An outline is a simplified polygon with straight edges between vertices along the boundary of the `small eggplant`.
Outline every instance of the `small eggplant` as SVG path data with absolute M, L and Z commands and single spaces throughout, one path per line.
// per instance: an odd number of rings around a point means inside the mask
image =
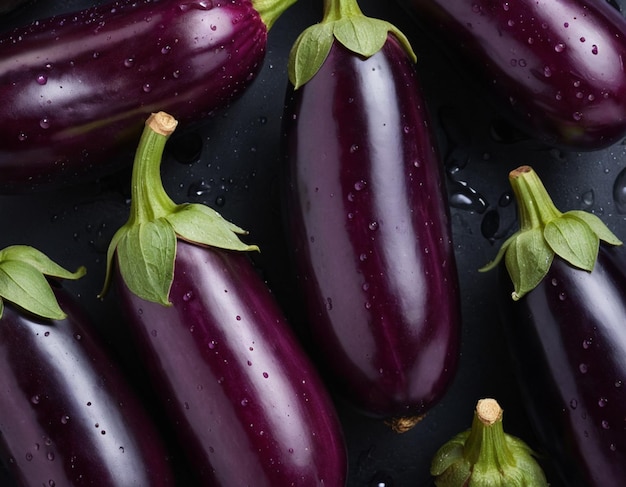
M 59 267 L 33 248 L 13 245 L 0 251 L 1 296 L 9 302 L 3 307 L 0 322 L 0 444 L 0 455 L 18 485 L 26 487 L 55 486 L 165 487 L 174 486 L 174 479 L 163 443 L 153 423 L 122 375 L 90 328 L 87 318 L 70 295 L 59 286 L 52 289 L 43 274 L 64 278 L 79 278 L 84 272 L 83 268 L 73 274 Z
M 56 16 L 14 29 L 0 36 L 0 134 L 0 193 L 17 193 L 39 188 L 48 189 L 84 180 L 93 180 L 130 162 L 145 120 L 152 111 L 166 110 L 185 122 L 201 120 L 234 100 L 254 80 L 262 65 L 265 56 L 268 28 L 296 0 L 206 2 L 201 0 L 121 0 L 85 9 L 79 12 Z
M 595 150 L 611 145 L 626 136 L 626 69 L 622 60 L 626 54 L 626 19 L 605 0 L 520 0 L 512 1 L 472 0 L 398 0 L 435 39 L 443 39 L 453 58 L 471 74 L 512 120 L 533 136 L 548 144 L 572 150 Z
M 242 231 L 202 204 L 176 204 L 165 194 L 159 173 L 163 145 L 177 122 L 168 114 L 158 113 L 149 119 L 135 159 L 130 220 L 114 236 L 110 246 L 108 282 L 114 271 L 120 302 L 131 326 L 138 350 L 180 438 L 180 444 L 201 477 L 202 485 L 239 486 L 344 486 L 347 474 L 347 461 L 342 432 L 333 404 L 318 375 L 287 324 L 276 302 L 245 253 L 256 248 L 243 243 L 236 234 Z
M 297 283 L 306 306 L 308 327 L 322 366 L 348 400 L 364 413 L 410 427 L 411 421 L 394 422 L 394 418 L 419 418 L 443 396 L 455 375 L 459 351 L 460 311 L 457 276 L 442 169 L 414 65 L 415 56 L 405 37 L 392 24 L 364 16 L 354 0 L 326 0 L 323 21 L 305 30 L 292 48 L 289 71 L 291 83 L 287 93 L 284 117 L 285 190 L 284 213 Z
M 524 166 L 510 173 L 510 181 L 518 203 L 521 229 L 506 241 L 496 259 L 487 269 L 499 265 L 502 293 L 500 305 L 505 331 L 529 415 L 543 448 L 568 487 L 618 487 L 626 483 L 626 440 L 624 418 L 626 403 L 626 262 L 620 240 L 594 215 L 581 211 L 560 212 L 554 205 L 537 175 L 531 168 Z
M 431 471 L 436 487 L 549 487 L 545 475 L 532 450 L 522 439 L 503 432 L 503 410 L 495 399 L 487 398 L 478 400 L 471 428 L 458 434 L 439 448 L 432 460 Z

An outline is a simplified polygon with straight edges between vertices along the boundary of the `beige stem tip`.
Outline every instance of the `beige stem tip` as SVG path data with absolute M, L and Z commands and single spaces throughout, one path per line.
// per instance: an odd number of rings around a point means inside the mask
M 161 111 L 156 113 L 152 113 L 147 120 L 146 123 L 154 132 L 166 136 L 168 136 L 172 134 L 176 128 L 178 121 L 172 116 L 165 112 Z
M 476 412 L 480 420 L 485 424 L 489 425 L 493 424 L 501 418 L 503 411 L 498 402 L 494 399 L 489 398 L 485 398 L 478 401 L 476 408 Z

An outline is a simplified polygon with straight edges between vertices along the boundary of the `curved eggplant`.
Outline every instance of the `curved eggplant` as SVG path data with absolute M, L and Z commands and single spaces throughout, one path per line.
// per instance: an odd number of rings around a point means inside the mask
M 511 173 L 512 182 L 520 207 L 520 232 L 513 236 L 504 253 L 506 265 L 499 268 L 502 293 L 499 303 L 506 334 L 528 413 L 542 447 L 568 487 L 619 487 L 626 481 L 626 438 L 624 431 L 626 364 L 626 262 L 623 245 L 592 215 L 581 212 L 553 213 L 554 207 L 531 169 Z M 571 256 L 569 249 L 580 255 L 587 254 L 587 245 L 592 256 L 591 266 L 583 266 Z M 542 276 L 533 277 L 534 285 L 524 286 L 524 280 L 540 267 Z M 554 241 L 551 228 L 557 224 L 561 236 Z M 549 246 L 548 258 L 540 249 L 545 239 Z M 537 237 L 531 240 L 529 232 L 536 232 Z
M 146 118 L 152 111 L 166 110 L 185 122 L 201 120 L 235 99 L 254 80 L 264 61 L 268 29 L 274 21 L 294 0 L 277 0 L 263 3 L 260 13 L 250 0 L 211 2 L 199 0 L 120 0 L 81 11 L 40 20 L 5 33 L 0 38 L 0 97 L 3 101 L 0 119 L 0 191 L 4 193 L 24 192 L 36 188 L 49 188 L 99 177 L 132 162 L 132 155 Z
M 302 75 L 306 82 L 300 83 L 296 72 L 287 96 L 284 120 L 286 170 L 285 177 L 285 217 L 297 282 L 306 305 L 309 328 L 323 367 L 352 404 L 367 414 L 384 418 L 420 416 L 442 397 L 455 374 L 459 352 L 460 310 L 457 275 L 442 170 L 429 124 L 429 119 L 412 60 L 412 50 L 407 54 L 405 40 L 385 22 L 379 45 L 364 57 L 328 35 L 311 35 L 312 40 L 323 38 L 328 52 L 316 72 Z M 299 49 L 306 41 L 306 30 L 292 51 L 292 62 L 298 63 Z M 353 8 L 353 2 L 337 3 L 326 2 L 328 13 L 343 6 Z M 325 21 L 315 27 L 332 30 Z M 302 60 L 304 70 L 312 63 Z
M 146 368 L 180 438 L 180 444 L 195 466 L 203 485 L 238 486 L 344 486 L 347 474 L 347 461 L 342 432 L 333 404 L 319 377 L 286 322 L 276 302 L 244 251 L 256 249 L 241 243 L 232 231 L 237 228 L 203 205 L 176 205 L 166 195 L 159 177 L 160 158 L 165 142 L 169 117 L 158 113 L 148 124 L 135 160 L 130 220 L 114 235 L 109 254 L 109 266 L 115 264 L 118 293 Z M 162 119 L 167 123 L 151 123 Z
M 0 322 L 0 382 L 2 389 L 0 396 L 0 450 L 3 461 L 21 487 L 59 486 L 163 487 L 175 485 L 164 445 L 153 423 L 115 365 L 89 327 L 87 318 L 65 290 L 58 286 L 53 292 L 66 317 L 62 319 L 41 318 L 13 304 L 6 304 Z
M 525 0 L 496 2 L 489 0 L 398 0 L 435 39 L 443 39 L 452 54 L 481 84 L 511 119 L 535 137 L 548 144 L 574 150 L 593 150 L 609 146 L 626 136 L 626 70 L 622 61 L 626 53 L 626 19 L 606 1 L 566 0 Z

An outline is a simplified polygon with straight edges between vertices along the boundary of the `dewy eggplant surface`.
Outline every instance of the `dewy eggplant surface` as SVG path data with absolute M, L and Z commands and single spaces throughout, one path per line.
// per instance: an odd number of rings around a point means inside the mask
M 561 213 L 556 208 L 532 168 L 522 167 L 512 172 L 510 178 L 520 209 L 520 230 L 507 240 L 499 254 L 505 258 L 500 268 L 500 306 L 503 322 L 529 414 L 548 460 L 554 463 L 565 485 L 572 487 L 619 487 L 626 481 L 626 437 L 624 433 L 626 362 L 626 257 L 622 243 L 592 214 L 579 211 Z
M 327 15 L 318 27 L 303 34 L 292 51 L 291 80 L 284 116 L 285 168 L 285 217 L 296 277 L 307 309 L 307 321 L 320 363 L 343 396 L 364 413 L 389 419 L 422 416 L 444 395 L 455 374 L 459 351 L 460 311 L 457 277 L 441 163 L 429 123 L 430 119 L 413 64 L 412 52 L 399 32 L 386 24 L 367 38 L 380 40 L 366 57 L 353 51 L 334 38 L 331 28 L 345 20 L 341 13 L 333 25 L 331 12 L 354 8 L 353 2 L 325 2 Z M 300 57 L 307 47 L 307 34 L 323 43 L 328 55 L 318 61 Z M 309 67 L 317 62 L 319 69 L 312 73 Z M 348 18 L 366 19 L 361 13 Z
M 0 321 L 0 453 L 2 460 L 20 487 L 60 486 L 145 487 L 173 487 L 175 482 L 164 444 L 150 417 L 100 338 L 94 334 L 90 320 L 68 291 L 56 284 L 51 298 L 64 318 L 54 319 L 40 317 L 11 302 L 6 301 Z M 2 298 L 15 295 L 5 277 L 18 275 L 15 258 L 5 260 L 3 251 L 0 266 L 2 270 Z
M 97 178 L 132 162 L 132 154 L 144 120 L 152 111 L 167 110 L 183 122 L 200 121 L 228 104 L 242 93 L 256 77 L 264 61 L 268 28 L 293 0 L 266 1 L 260 14 L 252 1 L 208 2 L 197 0 L 123 0 L 41 20 L 7 31 L 0 36 L 0 97 L 3 101 L 0 116 L 0 192 L 11 193 L 55 187 Z
M 434 42 L 441 41 L 447 43 L 451 56 L 466 74 L 476 79 L 486 97 L 497 101 L 513 121 L 543 142 L 573 150 L 593 150 L 611 145 L 626 136 L 626 72 L 623 61 L 626 51 L 626 22 L 622 13 L 604 0 L 518 0 L 514 1 L 466 0 L 398 0 L 430 34 Z
M 118 294 L 140 356 L 179 439 L 179 446 L 192 463 L 200 485 L 231 486 L 344 486 L 347 474 L 346 448 L 336 411 L 322 382 L 288 325 L 272 295 L 252 264 L 246 251 L 256 249 L 241 242 L 236 234 L 242 231 L 207 206 L 196 204 L 175 204 L 164 191 L 159 174 L 164 143 L 176 126 L 176 120 L 161 111 L 149 118 L 139 146 L 133 170 L 133 200 L 129 221 L 114 234 L 109 251 L 109 273 L 115 272 Z

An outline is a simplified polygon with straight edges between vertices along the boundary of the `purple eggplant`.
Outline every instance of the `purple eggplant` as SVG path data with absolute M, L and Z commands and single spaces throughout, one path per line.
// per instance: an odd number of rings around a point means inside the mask
M 452 54 L 479 82 L 518 125 L 545 143 L 573 150 L 593 150 L 608 146 L 622 139 L 626 134 L 626 74 L 623 59 L 626 54 L 626 19 L 605 0 L 524 0 L 496 2 L 489 0 L 398 0 L 432 36 L 433 40 L 442 39 Z
M 0 324 L 0 437 L 0 455 L 19 486 L 115 486 L 120 487 L 175 486 L 165 448 L 154 425 L 120 371 L 92 331 L 85 315 L 68 293 L 58 286 L 52 290 L 38 270 L 42 262 L 49 269 L 50 264 L 32 249 L 15 245 L 0 252 L 3 284 L 1 294 L 8 301 L 15 299 L 20 305 L 10 302 L 4 307 Z M 44 292 L 43 299 L 36 299 L 33 307 L 21 299 L 23 291 L 29 292 L 31 299 L 40 295 L 31 292 L 39 286 Z M 52 275 L 71 278 L 80 276 L 62 271 L 58 274 L 52 265 Z M 22 289 L 9 282 L 8 276 L 17 277 Z
M 53 17 L 4 33 L 0 38 L 0 97 L 3 101 L 0 124 L 0 193 L 24 192 L 33 188 L 51 188 L 84 180 L 93 180 L 130 162 L 145 120 L 152 111 L 167 110 L 183 122 L 199 121 L 236 99 L 255 78 L 264 60 L 268 30 L 277 18 L 294 0 L 272 0 L 268 2 L 181 0 L 120 0 L 77 12 Z
M 622 243 L 593 215 L 580 211 L 558 212 L 538 177 L 531 168 L 523 167 L 511 173 L 510 180 L 519 205 L 520 230 L 507 241 L 492 267 L 504 258 L 504 264 L 499 264 L 502 294 L 499 302 L 506 334 L 528 413 L 545 454 L 568 487 L 619 487 L 626 483 L 626 441 L 624 418 L 626 407 L 626 261 Z
M 285 320 L 272 295 L 244 251 L 257 248 L 243 244 L 236 235 L 240 230 L 206 206 L 197 204 L 176 205 L 166 195 L 159 177 L 160 158 L 168 131 L 173 131 L 172 118 L 165 114 L 158 114 L 147 123 L 134 166 L 131 216 L 128 223 L 117 232 L 110 247 L 110 276 L 114 272 L 120 302 L 133 332 L 137 348 L 179 436 L 181 447 L 187 454 L 201 478 L 202 485 L 239 486 L 344 486 L 347 474 L 347 460 L 342 431 L 332 402 L 319 377 Z M 157 133 L 162 125 L 170 128 Z
M 308 328 L 322 367 L 353 405 L 366 414 L 387 418 L 420 417 L 443 396 L 455 374 L 459 354 L 460 314 L 458 281 L 442 170 L 425 103 L 413 65 L 414 55 L 404 36 L 390 24 L 363 16 L 354 1 L 326 1 L 324 21 L 304 31 L 297 41 L 291 55 L 290 80 L 284 117 L 285 171 L 285 219 L 297 283 L 306 307 Z M 360 51 L 350 40 L 350 32 L 365 33 L 361 45 L 369 49 Z M 323 53 L 312 60 L 307 53 Z

